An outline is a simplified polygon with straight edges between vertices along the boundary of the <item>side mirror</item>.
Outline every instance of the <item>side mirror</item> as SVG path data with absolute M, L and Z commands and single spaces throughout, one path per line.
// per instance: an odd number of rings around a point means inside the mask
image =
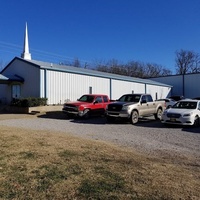
M 96 100 L 92 103 L 94 104 L 99 103 L 98 100 Z

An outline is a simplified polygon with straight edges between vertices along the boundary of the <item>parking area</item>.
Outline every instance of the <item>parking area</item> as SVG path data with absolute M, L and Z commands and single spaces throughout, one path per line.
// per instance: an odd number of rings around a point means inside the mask
M 5 126 L 39 130 L 47 130 L 57 132 L 61 132 L 88 139 L 97 140 L 116 144 L 124 148 L 128 148 L 136 150 L 139 152 L 154 156 L 159 156 L 163 157 L 170 156 L 177 156 L 194 158 L 198 162 L 200 163 L 200 128 L 175 126 L 166 127 L 159 121 L 157 121 L 152 118 L 142 119 L 137 125 L 132 125 L 127 122 L 123 122 L 119 121 L 115 123 L 107 123 L 104 117 L 93 118 L 85 120 L 81 119 L 67 119 L 63 113 L 59 112 L 38 115 L 14 114 L 0 114 L 0 126 Z

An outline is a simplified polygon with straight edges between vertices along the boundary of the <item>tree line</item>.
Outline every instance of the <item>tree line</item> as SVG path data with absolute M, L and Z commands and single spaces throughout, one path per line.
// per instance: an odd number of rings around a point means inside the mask
M 172 74 L 171 70 L 169 70 L 160 65 L 153 63 L 145 63 L 138 61 L 129 61 L 129 62 L 125 64 L 120 64 L 116 59 L 115 61 L 114 59 L 107 62 L 101 63 L 96 63 L 95 67 L 94 68 L 95 70 L 105 72 L 122 75 L 133 77 L 146 78 L 162 76 L 170 75 Z
M 161 65 L 154 63 L 146 63 L 139 61 L 130 61 L 127 63 L 123 64 L 118 61 L 119 60 L 114 59 L 107 61 L 95 61 L 94 63 L 90 64 L 85 63 L 81 65 L 81 63 L 77 57 L 73 62 L 66 64 L 76 67 L 80 67 L 87 68 L 99 71 L 104 72 L 122 75 L 133 77 L 144 78 L 148 78 L 164 76 L 172 75 L 172 70 L 169 69 Z M 182 50 L 175 51 L 175 74 L 180 75 L 178 74 L 200 73 L 200 54 L 197 53 L 193 51 L 180 49 Z

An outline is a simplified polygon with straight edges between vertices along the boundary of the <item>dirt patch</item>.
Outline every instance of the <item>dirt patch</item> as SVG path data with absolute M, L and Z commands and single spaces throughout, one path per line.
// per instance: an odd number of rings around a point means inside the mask
M 16 114 L 10 113 L 6 112 L 8 113 L 3 112 L 5 113 L 0 113 L 0 120 L 11 119 L 27 118 L 32 117 L 37 117 L 37 115 L 27 114 Z
M 4 112 L 0 112 L 0 120 L 8 119 L 12 119 L 29 118 L 40 117 L 45 116 L 47 118 L 55 118 L 53 119 L 60 118 L 66 118 L 66 115 L 60 110 L 54 109 L 56 110 L 46 111 L 36 111 L 32 110 L 32 112 L 28 113 L 20 113 Z

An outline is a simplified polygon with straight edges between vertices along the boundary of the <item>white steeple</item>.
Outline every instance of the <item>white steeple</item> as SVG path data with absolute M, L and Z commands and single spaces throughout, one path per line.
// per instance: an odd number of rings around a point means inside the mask
M 28 37 L 28 33 L 27 22 L 26 24 L 25 31 L 24 40 L 24 44 L 23 53 L 21 54 L 21 58 L 28 60 L 31 60 L 31 54 L 29 52 L 29 48 Z

